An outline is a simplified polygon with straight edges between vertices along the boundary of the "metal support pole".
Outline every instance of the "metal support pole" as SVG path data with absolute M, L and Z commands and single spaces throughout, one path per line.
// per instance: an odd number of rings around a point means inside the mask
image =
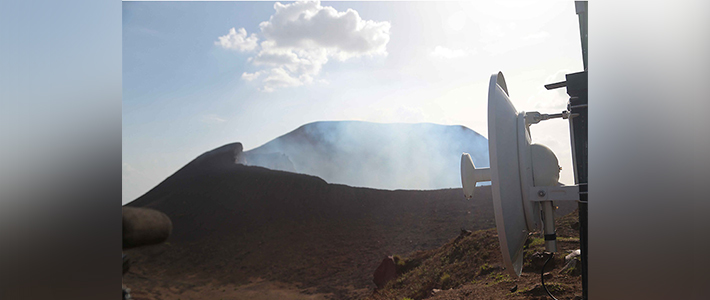
M 581 42 L 584 72 L 566 75 L 567 92 L 570 97 L 568 108 L 570 115 L 570 126 L 575 182 L 579 186 L 580 198 L 579 207 L 580 239 L 583 300 L 588 300 L 588 106 L 588 78 L 587 74 L 588 70 L 588 1 L 575 1 L 575 9 L 579 19 L 580 37 Z
M 544 220 L 543 229 L 544 235 L 545 247 L 547 251 L 553 253 L 557 252 L 556 233 L 554 218 L 554 207 L 552 201 L 543 201 L 541 203 L 543 215 L 543 222 Z
M 587 226 L 588 176 L 588 140 L 587 73 L 586 71 L 583 72 L 570 74 L 566 74 L 567 92 L 570 97 L 568 108 L 570 112 L 570 131 L 572 143 L 573 167 L 574 165 L 575 182 L 579 187 L 579 211 L 581 262 L 582 275 L 583 299 L 588 299 L 588 276 L 587 241 L 588 235 Z
M 588 62 L 588 41 L 587 37 L 588 33 L 588 5 L 587 1 L 575 1 L 575 7 L 579 20 L 580 34 L 582 50 L 584 70 L 587 70 Z

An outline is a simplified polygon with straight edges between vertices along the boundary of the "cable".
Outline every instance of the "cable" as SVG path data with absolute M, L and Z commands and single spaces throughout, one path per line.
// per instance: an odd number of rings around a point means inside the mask
M 545 291 L 549 297 L 550 297 L 554 300 L 559 300 L 553 296 L 549 291 L 545 285 L 544 278 L 545 268 L 548 263 L 552 258 L 554 255 L 554 253 L 550 253 L 550 255 L 544 264 L 541 271 L 541 280 L 542 286 Z

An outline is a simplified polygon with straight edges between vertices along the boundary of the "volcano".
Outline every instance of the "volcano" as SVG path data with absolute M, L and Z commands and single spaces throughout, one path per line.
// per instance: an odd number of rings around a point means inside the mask
M 252 292 L 263 296 L 278 290 L 273 297 L 252 299 L 361 299 L 371 294 L 373 289 L 372 274 L 384 257 L 394 254 L 404 255 L 414 251 L 435 249 L 459 235 L 462 229 L 475 230 L 495 227 L 490 186 L 476 188 L 475 201 L 465 200 L 461 188 L 450 188 L 430 190 L 386 190 L 337 184 L 316 176 L 296 173 L 307 170 L 304 162 L 321 157 L 326 163 L 317 170 L 331 170 L 332 178 L 349 178 L 335 173 L 335 165 L 344 164 L 339 173 L 348 173 L 358 161 L 362 166 L 353 168 L 363 171 L 377 169 L 377 147 L 395 147 L 383 138 L 368 137 L 372 143 L 365 146 L 333 142 L 344 140 L 336 137 L 317 139 L 306 125 L 259 148 L 244 153 L 242 143 L 232 143 L 202 154 L 145 194 L 127 205 L 157 209 L 169 216 L 173 224 L 172 234 L 165 244 L 127 250 L 133 262 L 131 269 L 124 277 L 124 283 L 131 288 L 134 299 L 201 299 L 238 298 Z M 410 172 L 423 168 L 438 174 L 435 168 L 421 167 L 436 158 L 441 147 L 429 145 L 414 149 L 411 157 L 404 156 L 412 165 Z M 291 172 L 249 165 L 254 156 L 275 161 L 277 165 L 293 165 Z M 460 151 L 452 157 L 456 163 L 446 171 L 458 179 Z M 455 130 L 470 134 L 469 129 L 425 124 L 420 128 Z M 570 212 L 574 207 L 559 209 L 560 214 Z M 372 130 L 382 128 L 382 124 L 375 124 Z M 266 290 L 247 290 L 256 286 Z M 415 139 L 410 137 L 401 137 L 402 141 Z M 369 149 L 359 153 L 352 149 Z M 369 124 L 353 123 L 355 127 Z

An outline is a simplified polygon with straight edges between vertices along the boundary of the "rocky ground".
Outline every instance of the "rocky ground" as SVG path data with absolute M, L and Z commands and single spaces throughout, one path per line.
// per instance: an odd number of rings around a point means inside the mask
M 522 275 L 518 278 L 511 277 L 502 267 L 502 260 L 495 228 L 470 232 L 462 232 L 459 236 L 440 248 L 428 251 L 420 251 L 398 259 L 398 278 L 391 280 L 384 288 L 376 290 L 366 299 L 371 300 L 394 299 L 549 299 L 541 284 L 541 270 L 547 256 L 540 255 L 544 252 L 544 240 L 536 234 L 530 236 L 525 247 L 524 266 Z M 549 291 L 558 299 L 581 299 L 581 271 L 576 261 L 566 268 L 565 256 L 579 248 L 578 222 L 577 211 L 557 220 L 558 251 L 545 268 L 545 283 Z

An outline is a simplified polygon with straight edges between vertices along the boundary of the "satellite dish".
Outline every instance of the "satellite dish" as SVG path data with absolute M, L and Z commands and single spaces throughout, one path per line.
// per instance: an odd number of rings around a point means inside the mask
M 523 248 L 529 232 L 543 230 L 546 250 L 552 252 L 557 251 L 554 221 L 554 206 L 552 201 L 569 200 L 579 200 L 579 186 L 563 186 L 558 183 L 560 168 L 555 154 L 546 146 L 531 143 L 529 125 L 553 118 L 569 118 L 569 112 L 549 115 L 536 112 L 518 112 L 510 100 L 505 80 L 501 72 L 491 76 L 489 84 L 488 105 L 488 119 L 490 168 L 476 168 L 469 154 L 463 153 L 461 161 L 462 184 L 465 197 L 471 199 L 474 194 L 476 183 L 490 180 L 499 242 L 505 267 L 511 275 L 520 276 L 523 264 Z
M 489 86 L 488 107 L 489 149 L 491 172 L 491 185 L 497 229 L 503 258 L 506 269 L 517 277 L 521 274 L 523 262 L 523 247 L 528 235 L 529 230 L 525 215 L 529 210 L 525 207 L 521 185 L 520 157 L 518 151 L 519 128 L 518 113 L 509 98 L 503 73 L 491 75 Z

